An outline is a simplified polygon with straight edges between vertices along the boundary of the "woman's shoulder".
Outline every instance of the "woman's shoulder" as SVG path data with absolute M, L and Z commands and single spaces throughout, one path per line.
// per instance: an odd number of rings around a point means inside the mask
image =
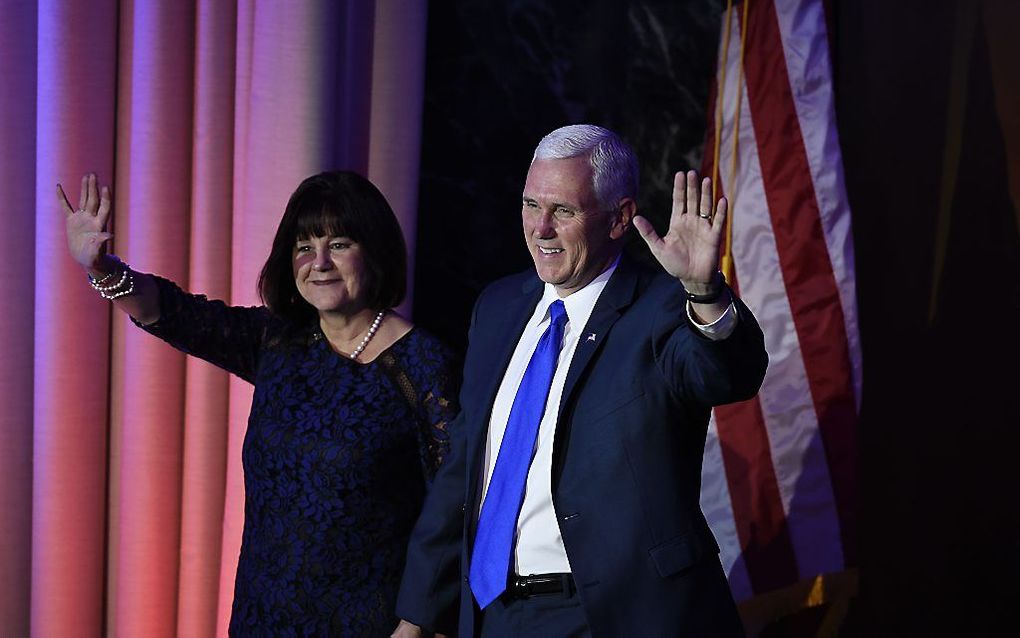
M 419 325 L 411 325 L 408 331 L 399 341 L 402 352 L 402 358 L 409 363 L 417 363 L 426 367 L 437 368 L 460 367 L 459 358 L 455 350 L 427 329 Z
M 281 317 L 264 307 L 260 307 L 265 323 L 265 331 L 264 346 L 268 349 L 292 353 L 296 351 L 304 351 L 311 347 L 324 338 L 321 331 L 316 324 L 308 322 L 298 322 Z

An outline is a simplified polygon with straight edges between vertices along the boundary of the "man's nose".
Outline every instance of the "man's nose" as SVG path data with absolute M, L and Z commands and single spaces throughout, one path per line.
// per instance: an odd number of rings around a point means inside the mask
M 555 235 L 554 218 L 551 212 L 547 211 L 543 211 L 536 220 L 535 229 L 539 236 L 543 238 L 549 238 Z

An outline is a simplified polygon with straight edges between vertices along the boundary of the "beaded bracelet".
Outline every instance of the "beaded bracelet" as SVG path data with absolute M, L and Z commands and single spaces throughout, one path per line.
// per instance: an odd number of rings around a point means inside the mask
M 125 272 L 127 281 L 127 288 L 110 293 L 100 293 L 103 298 L 111 301 L 123 296 L 132 294 L 134 290 L 134 280 L 132 271 L 126 268 Z
M 116 269 L 104 275 L 98 279 L 92 277 L 91 273 L 87 273 L 89 280 L 90 284 L 96 285 L 105 283 L 106 282 L 116 275 Z
M 133 274 L 130 268 L 115 256 L 110 256 L 116 265 L 116 269 L 98 279 L 93 278 L 89 272 L 88 279 L 92 288 L 98 292 L 103 299 L 112 300 L 131 294 L 134 290 L 134 281 Z M 108 285 L 102 285 L 119 274 L 119 278 L 115 283 Z

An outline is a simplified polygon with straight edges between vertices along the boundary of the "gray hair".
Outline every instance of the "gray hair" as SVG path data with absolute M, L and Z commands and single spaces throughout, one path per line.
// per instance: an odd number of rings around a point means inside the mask
M 639 176 L 637 159 L 632 149 L 614 132 L 599 126 L 583 124 L 560 127 L 543 137 L 535 149 L 533 159 L 565 159 L 588 156 L 592 168 L 592 185 L 596 199 L 603 210 L 614 209 L 622 198 L 637 199 Z

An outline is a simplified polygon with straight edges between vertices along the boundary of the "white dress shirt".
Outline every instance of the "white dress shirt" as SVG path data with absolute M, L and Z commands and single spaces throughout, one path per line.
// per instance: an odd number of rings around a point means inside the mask
M 514 573 L 525 575 L 571 571 L 559 528 L 551 492 L 552 455 L 557 416 L 566 376 L 583 328 L 587 323 L 598 299 L 616 268 L 618 260 L 583 288 L 562 299 L 568 317 L 555 373 L 552 380 L 527 479 L 522 507 L 517 521 L 514 560 Z M 544 292 L 525 328 L 515 349 L 496 395 L 490 419 L 483 467 L 482 502 L 485 497 L 513 402 L 528 364 L 541 336 L 549 325 L 549 306 L 559 298 L 552 284 L 545 284 Z M 689 303 L 687 307 L 688 317 L 705 335 L 714 340 L 723 339 L 734 331 L 737 321 L 736 311 L 732 302 L 721 317 L 710 324 L 702 325 L 694 320 Z

